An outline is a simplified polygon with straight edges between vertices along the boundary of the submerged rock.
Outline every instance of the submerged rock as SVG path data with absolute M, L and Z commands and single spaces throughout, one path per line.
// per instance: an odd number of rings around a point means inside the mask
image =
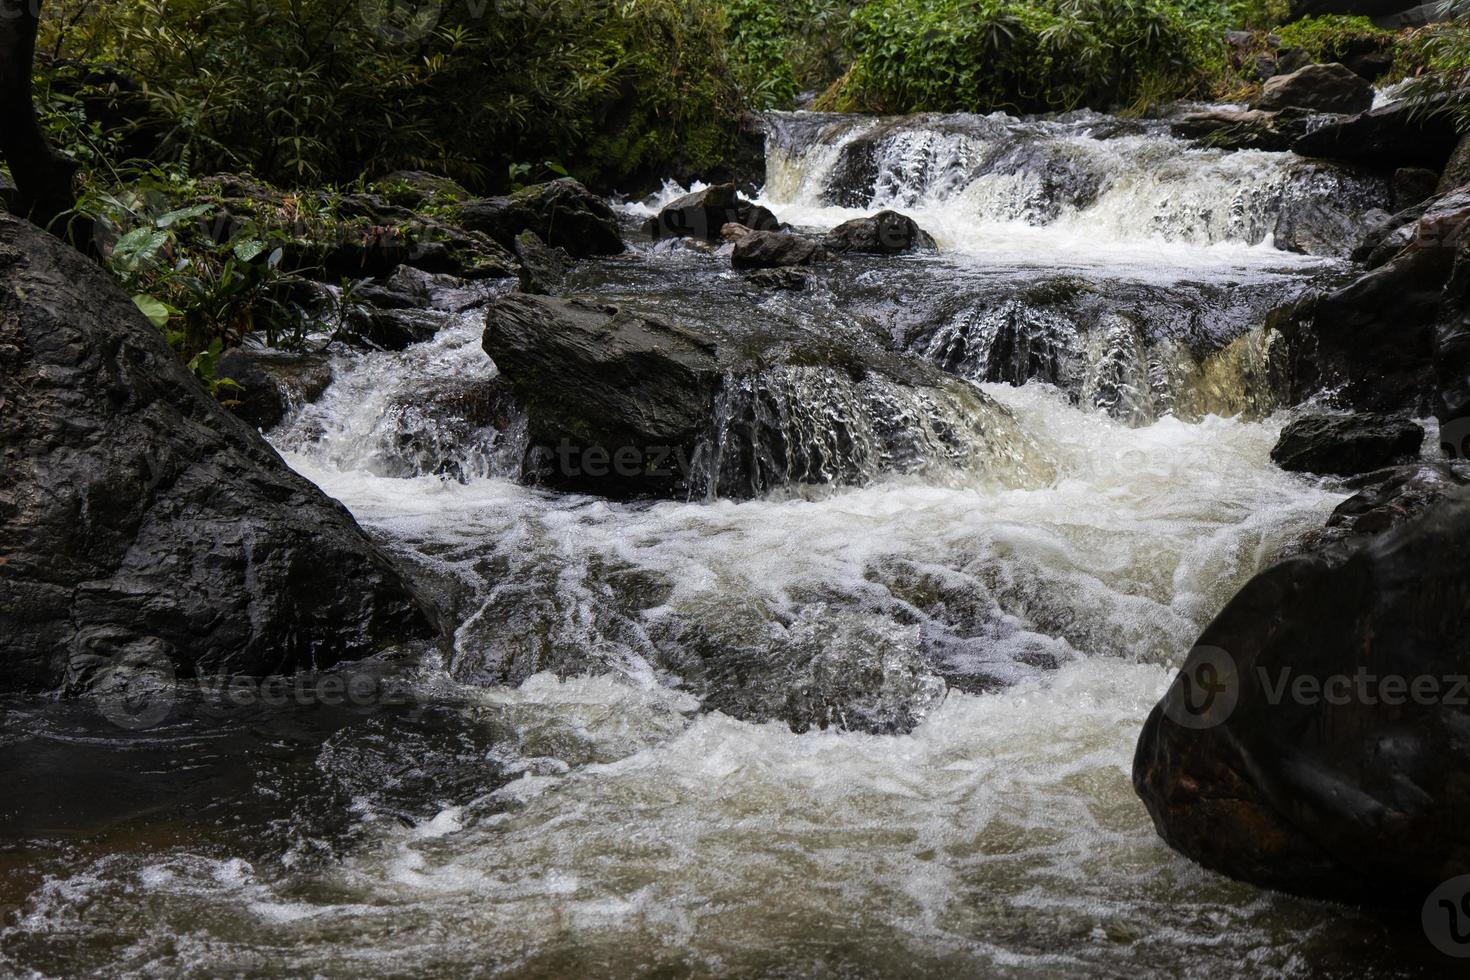
M 808 283 L 807 277 L 791 268 L 757 270 L 746 277 L 746 281 L 757 287 L 797 292 L 806 290 Z
M 122 663 L 187 674 L 263 674 L 329 665 L 437 634 L 436 616 L 388 556 L 369 540 L 344 509 L 286 466 L 259 434 L 207 396 L 158 333 L 100 268 L 26 222 L 0 215 L 0 515 L 0 579 L 6 599 L 0 603 L 0 634 L 6 638 L 0 685 L 7 689 L 77 688 Z
M 691 237 L 718 242 L 724 225 L 732 223 L 758 231 L 774 231 L 779 228 L 779 222 L 769 210 L 742 197 L 733 182 L 716 185 L 682 196 L 662 208 L 657 216 L 648 219 L 643 226 L 645 233 L 655 240 L 673 237 Z
M 1470 578 L 1462 557 L 1470 542 L 1470 496 L 1461 488 L 1422 516 L 1385 533 L 1289 559 L 1254 577 L 1206 628 L 1173 685 L 1145 723 L 1134 762 L 1134 785 L 1168 844 L 1207 867 L 1258 885 L 1336 900 L 1421 903 L 1444 880 L 1470 872 L 1470 850 L 1464 843 L 1464 815 L 1470 807 L 1470 747 L 1467 743 L 1467 681 L 1470 671 Z
M 1316 414 L 1297 419 L 1286 426 L 1271 453 L 1271 460 L 1285 470 L 1344 476 L 1356 475 L 1406 461 L 1418 456 L 1424 437 L 1424 428 L 1407 419 L 1365 413 L 1349 415 Z
M 845 222 L 832 229 L 824 238 L 824 244 L 828 250 L 838 253 L 850 252 L 889 255 L 917 250 L 934 251 L 937 247 L 935 240 L 909 217 L 891 210 L 884 210 L 874 215 Z
M 754 269 L 809 265 L 826 258 L 826 252 L 819 243 L 790 233 L 766 231 L 753 231 L 736 240 L 731 257 L 732 266 L 738 269 Z
M 1374 93 L 1370 83 L 1340 63 L 1308 65 L 1290 73 L 1271 77 L 1263 84 L 1261 93 L 1252 103 L 1252 108 L 1260 110 L 1275 110 L 1294 108 L 1345 114 L 1365 111 L 1373 105 Z
M 564 178 L 522 189 L 509 196 L 467 201 L 459 207 L 459 219 L 465 228 L 486 234 L 506 249 L 513 249 L 516 236 L 527 230 L 533 231 L 547 245 L 561 249 L 576 257 L 619 254 L 625 250 L 615 215 L 608 204 L 574 179 Z

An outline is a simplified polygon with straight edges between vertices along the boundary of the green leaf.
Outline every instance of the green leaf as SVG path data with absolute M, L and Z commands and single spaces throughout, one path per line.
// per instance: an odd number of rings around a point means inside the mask
M 151 295 L 139 293 L 132 297 L 133 302 L 155 327 L 161 330 L 168 324 L 173 312 L 170 307 Z
M 233 254 L 242 261 L 249 262 L 265 251 L 267 244 L 259 239 L 246 239 L 233 244 Z
M 169 240 L 168 233 L 143 226 L 130 232 L 121 237 L 113 248 L 112 262 L 123 269 L 132 269 L 158 252 Z
M 166 229 L 181 221 L 188 221 L 208 213 L 212 210 L 212 205 L 206 204 L 202 204 L 171 211 L 155 219 L 155 227 L 159 229 Z

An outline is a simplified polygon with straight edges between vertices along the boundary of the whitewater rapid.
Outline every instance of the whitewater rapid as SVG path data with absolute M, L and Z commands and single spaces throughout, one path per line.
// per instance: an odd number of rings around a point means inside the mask
M 514 414 L 468 427 L 424 409 L 433 395 L 494 379 L 478 313 L 448 315 L 437 338 L 400 353 L 340 354 L 331 389 L 270 434 L 281 455 L 453 598 L 454 644 L 411 670 L 416 698 L 452 713 L 453 724 L 410 741 L 391 723 L 332 735 L 309 767 L 348 800 L 340 840 L 301 814 L 279 821 L 290 847 L 263 853 L 232 838 L 158 828 L 129 845 L 60 859 L 0 934 L 0 965 L 20 974 L 609 977 L 634 975 L 815 976 L 1176 977 L 1406 975 L 1393 927 L 1348 910 L 1262 892 L 1203 872 L 1160 842 L 1128 781 L 1135 736 L 1195 637 L 1235 590 L 1344 497 L 1341 487 L 1278 471 L 1268 454 L 1286 418 L 1266 398 L 1256 311 L 1333 264 L 1272 249 L 1269 226 L 1294 173 L 1286 155 L 1193 150 L 1154 131 L 1099 138 L 1095 116 L 1042 131 L 992 120 L 907 124 L 884 145 L 867 199 L 832 204 L 834 166 L 863 126 L 840 120 L 803 121 L 805 137 L 773 141 L 764 202 L 789 223 L 820 230 L 882 206 L 900 207 L 940 238 L 941 255 L 844 268 L 797 297 L 747 297 L 724 256 L 678 244 L 637 243 L 627 257 L 582 266 L 568 287 L 681 315 L 719 317 L 742 302 L 823 330 L 854 319 L 931 359 L 963 339 L 971 357 L 956 369 L 1003 409 L 1025 451 L 841 485 L 783 485 L 751 500 L 615 501 L 550 493 L 519 481 L 525 422 Z M 1050 330 L 1078 366 L 1022 385 L 990 381 L 997 331 L 969 306 L 981 295 L 1025 307 L 1038 273 L 1086 276 L 1101 304 L 1144 289 L 1144 300 L 1091 319 L 1015 316 L 1008 331 Z M 1117 318 L 1132 318 L 1132 362 L 1112 381 L 1099 368 L 1119 361 Z M 1061 156 L 1088 179 L 1086 193 L 1045 185 Z M 1175 328 L 1150 319 L 1181 295 L 1201 306 Z M 297 776 L 270 769 L 253 793 L 288 797 Z M 1151 369 L 1178 361 L 1182 374 L 1144 397 Z M 686 187 L 624 209 L 644 215 Z

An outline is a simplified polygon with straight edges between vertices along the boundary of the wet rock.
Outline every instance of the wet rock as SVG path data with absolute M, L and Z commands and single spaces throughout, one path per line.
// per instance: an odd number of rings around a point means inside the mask
M 484 233 L 507 249 L 513 248 L 516 236 L 527 230 L 533 231 L 545 243 L 576 257 L 619 254 L 625 250 L 615 214 L 607 204 L 574 179 L 563 178 L 528 187 L 507 196 L 468 201 L 459 207 L 459 221 L 468 229 Z
M 1371 83 L 1385 76 L 1393 67 L 1393 55 L 1390 51 L 1378 50 L 1349 55 L 1344 58 L 1343 64 L 1356 75 Z
M 261 436 L 206 394 L 164 341 L 102 270 L 30 224 L 0 215 L 0 419 L 0 574 L 6 599 L 0 606 L 5 655 L 0 671 L 5 689 L 80 687 L 124 664 L 178 673 L 266 674 L 358 658 L 437 633 L 436 616 L 389 558 L 362 533 L 345 509 L 286 467 Z
M 1372 84 L 1339 63 L 1308 65 L 1287 74 L 1273 76 L 1264 83 L 1260 94 L 1251 103 L 1252 108 L 1262 110 L 1278 110 L 1290 107 L 1332 113 L 1358 113 L 1369 109 L 1373 103 Z
M 1151 713 L 1138 740 L 1133 782 L 1164 841 L 1210 869 L 1266 887 L 1344 901 L 1404 902 L 1416 910 L 1441 881 L 1470 871 L 1470 849 L 1464 845 L 1463 816 L 1470 804 L 1470 773 L 1462 679 L 1470 673 L 1470 579 L 1462 557 L 1470 541 L 1470 498 L 1459 488 L 1418 518 L 1374 537 L 1357 539 L 1279 563 L 1251 580 L 1203 632 L 1167 695 Z
M 1439 181 L 1439 174 L 1432 170 L 1420 167 L 1401 167 L 1393 173 L 1391 182 L 1394 211 L 1399 211 L 1424 202 L 1434 195 Z
M 754 230 L 744 225 L 732 222 L 729 222 L 720 228 L 720 238 L 724 241 L 734 243 L 752 234 Z
M 550 294 L 558 288 L 569 270 L 572 259 L 563 249 L 548 246 L 534 231 L 526 230 L 515 237 L 515 253 L 522 266 L 520 280 L 522 292 Z
M 824 245 L 830 251 L 837 253 L 854 252 L 872 254 L 889 255 L 912 251 L 933 251 L 937 249 L 936 241 L 909 217 L 891 210 L 884 210 L 874 215 L 845 222 L 832 229 L 824 238 Z
M 323 352 L 299 352 L 235 348 L 225 353 L 216 365 L 216 377 L 232 381 L 218 395 L 220 402 L 234 414 L 262 431 L 266 431 L 278 425 L 290 411 L 318 399 L 330 385 L 333 377 L 330 358 Z
M 731 259 L 732 267 L 740 269 L 771 268 L 812 264 L 826 258 L 826 251 L 818 242 L 790 233 L 767 231 L 753 231 L 735 242 Z
M 372 307 L 356 307 L 347 312 L 343 329 L 338 333 L 338 337 L 353 345 L 370 349 L 401 351 L 412 345 L 431 340 L 445 324 L 444 318 L 435 312 L 414 308 L 381 309 Z
M 1444 393 L 1454 390 L 1462 377 L 1470 378 L 1470 360 L 1461 366 L 1461 309 L 1470 275 L 1462 254 L 1470 224 L 1470 188 L 1427 201 L 1380 224 L 1356 254 L 1368 249 L 1370 270 L 1345 286 L 1308 299 L 1293 309 L 1272 315 L 1291 347 L 1290 400 L 1298 402 L 1330 389 L 1338 404 L 1362 410 L 1459 417 L 1444 407 Z
M 1271 453 L 1272 460 L 1281 468 L 1292 471 L 1343 476 L 1357 475 L 1409 460 L 1418 456 L 1425 432 L 1418 424 L 1406 419 L 1363 413 L 1350 415 L 1316 414 L 1297 419 L 1286 426 Z
M 414 390 L 388 403 L 383 412 L 392 419 L 392 444 L 384 455 L 384 475 L 398 477 L 437 476 L 463 483 L 512 471 L 523 448 L 514 442 L 519 438 L 520 412 L 503 377 L 454 377 L 429 389 Z
M 746 281 L 760 288 L 799 292 L 805 290 L 808 284 L 807 276 L 791 268 L 777 268 L 773 269 L 760 269 L 748 275 Z
M 1425 117 L 1401 101 L 1376 108 L 1339 122 L 1328 123 L 1297 139 L 1290 148 L 1298 155 L 1347 161 L 1389 171 L 1408 165 L 1441 171 L 1459 140 L 1459 136 L 1451 119 L 1443 113 L 1435 113 Z
M 1452 151 L 1444 167 L 1436 188 L 1436 193 L 1445 194 L 1470 183 L 1470 135 L 1461 138 Z
M 1387 204 L 1388 188 L 1371 174 L 1302 160 L 1294 170 L 1293 178 L 1283 190 L 1272 240 L 1279 249 L 1306 254 L 1347 258 L 1373 230 L 1375 217 L 1372 210 L 1363 210 L 1362 190 L 1369 189 L 1369 200 L 1380 200 Z
M 1314 550 L 1352 537 L 1378 535 L 1417 518 L 1467 481 L 1463 475 L 1444 463 L 1422 461 L 1363 474 L 1347 482 L 1346 487 L 1357 491 L 1335 509 L 1321 532 L 1308 542 L 1308 546 Z
M 483 346 L 527 412 L 531 444 L 543 452 L 535 467 L 543 483 L 557 488 L 597 492 L 612 496 L 665 495 L 683 483 L 678 460 L 689 460 L 706 428 L 721 374 L 712 338 L 671 321 L 583 301 L 511 295 L 490 308 Z
M 981 393 L 919 359 L 883 350 L 875 340 L 849 335 L 839 342 L 775 314 L 674 321 L 657 307 L 611 306 L 583 298 L 557 299 L 513 293 L 489 308 L 483 345 L 526 413 L 528 437 L 527 479 L 551 487 L 618 498 L 712 495 L 744 498 L 799 484 L 861 483 L 888 472 L 913 473 L 928 467 L 987 466 L 993 449 L 1021 472 L 1050 473 L 1015 432 L 1008 413 Z
M 769 210 L 745 199 L 738 192 L 735 183 L 724 183 L 682 196 L 662 208 L 658 215 L 645 221 L 643 228 L 650 238 L 691 237 L 712 241 L 719 240 L 721 229 L 730 222 L 760 231 L 773 231 L 779 228 L 779 222 Z
M 1182 138 L 1198 140 L 1208 145 L 1225 149 L 1255 149 L 1277 151 L 1289 149 L 1293 142 L 1306 132 L 1309 114 L 1295 109 L 1270 112 L 1257 109 L 1239 110 L 1193 111 L 1171 124 L 1171 132 Z

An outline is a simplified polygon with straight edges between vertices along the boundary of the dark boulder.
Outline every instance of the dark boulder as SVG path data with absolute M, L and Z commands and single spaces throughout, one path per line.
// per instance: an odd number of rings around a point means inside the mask
M 663 496 L 682 485 L 686 474 L 679 471 L 678 460 L 688 461 L 709 424 L 711 407 L 722 376 L 714 342 L 708 336 L 668 320 L 583 301 L 512 295 L 490 307 L 483 346 L 528 414 L 531 445 L 541 452 L 534 465 L 541 482 L 553 487 L 622 496 Z
M 1419 461 L 1357 476 L 1346 482 L 1346 488 L 1356 492 L 1336 507 L 1326 522 L 1324 529 L 1309 542 L 1310 547 L 1319 548 L 1329 543 L 1354 537 L 1378 535 L 1415 519 L 1466 482 L 1465 477 L 1450 466 L 1440 462 Z
M 735 241 L 731 259 L 732 267 L 739 269 L 771 268 L 812 264 L 825 258 L 827 253 L 818 242 L 790 233 L 767 231 L 753 231 Z
M 528 293 L 551 294 L 558 288 L 570 269 L 572 258 L 562 249 L 549 246 L 533 231 L 527 230 L 517 235 L 514 244 L 514 251 L 521 264 L 520 286 L 522 291 Z
M 436 615 L 383 552 L 364 535 L 344 508 L 286 467 L 260 435 L 205 393 L 157 332 L 100 268 L 28 223 L 0 215 L 0 556 L 0 635 L 4 635 L 3 685 L 7 689 L 79 688 L 118 663 L 145 664 L 187 674 L 263 674 L 330 665 L 436 635 Z
M 1440 194 L 1445 194 L 1470 183 L 1470 136 L 1461 138 L 1452 151 L 1443 169 L 1435 191 Z
M 1423 427 L 1406 419 L 1364 413 L 1349 415 L 1314 414 L 1297 419 L 1286 426 L 1271 453 L 1271 459 L 1281 468 L 1292 471 L 1343 476 L 1350 476 L 1372 471 L 1403 462 L 1418 456 L 1424 435 Z
M 871 216 L 850 220 L 832 229 L 824 238 L 824 245 L 830 251 L 837 253 L 853 252 L 871 254 L 890 255 L 913 251 L 933 251 L 937 249 L 936 241 L 909 217 L 891 210 L 885 210 Z
M 1254 149 L 1276 151 L 1286 150 L 1307 131 L 1308 113 L 1293 109 L 1271 112 L 1255 109 L 1243 110 L 1221 109 L 1190 112 L 1171 124 L 1171 132 L 1178 137 L 1199 141 L 1209 146 L 1225 149 Z
M 416 344 L 431 340 L 445 324 L 445 319 L 437 312 L 414 308 L 396 308 L 384 309 L 368 306 L 350 309 L 344 318 L 344 325 L 335 336 L 351 345 L 368 349 L 399 351 Z
M 745 317 L 718 317 L 715 322 L 670 319 L 659 307 L 611 306 L 582 298 L 563 299 L 512 294 L 489 308 L 483 345 L 525 412 L 529 442 L 525 477 L 551 487 L 620 498 L 689 496 L 695 493 L 744 498 L 799 484 L 860 483 L 884 473 L 982 463 L 993 450 L 1049 479 L 1050 468 L 1029 453 L 1006 411 L 977 390 L 916 357 L 894 353 L 859 335 L 836 342 L 791 319 L 762 312 L 758 303 Z
M 625 250 L 615 214 L 606 203 L 573 178 L 563 178 L 523 189 L 508 196 L 468 201 L 460 206 L 458 221 L 467 229 L 485 234 L 506 249 L 513 249 L 516 236 L 527 230 L 533 231 L 544 242 L 577 257 L 619 254 Z
M 1389 205 L 1389 189 L 1386 182 L 1368 172 L 1310 161 L 1299 161 L 1293 168 L 1292 178 L 1283 190 L 1273 231 L 1273 241 L 1277 248 L 1304 254 L 1347 257 L 1373 232 L 1379 212 L 1363 207 L 1369 201 Z
M 1403 102 L 1394 102 L 1338 122 L 1328 123 L 1299 138 L 1291 148 L 1296 154 L 1357 163 L 1388 172 L 1404 166 L 1423 167 L 1437 171 L 1443 168 L 1460 139 L 1453 120 L 1445 113 L 1419 114 Z
M 1343 901 L 1402 902 L 1416 908 L 1444 880 L 1470 872 L 1463 816 L 1470 811 L 1470 727 L 1464 678 L 1470 674 L 1470 578 L 1463 557 L 1470 544 L 1470 496 L 1459 488 L 1418 518 L 1374 537 L 1362 537 L 1279 563 L 1253 578 L 1206 628 L 1169 691 L 1145 722 L 1134 761 L 1133 782 L 1165 842 L 1210 869 L 1266 887 Z
M 219 393 L 220 402 L 233 413 L 258 429 L 265 431 L 279 424 L 292 409 L 314 401 L 325 392 L 333 377 L 330 360 L 325 353 L 296 353 L 264 349 L 250 350 L 235 348 L 225 353 L 216 364 L 216 378 L 227 382 Z
M 647 219 L 642 229 L 654 240 L 676 237 L 690 237 L 713 241 L 719 241 L 721 230 L 726 224 L 733 223 L 758 231 L 773 231 L 779 228 L 779 222 L 769 210 L 742 197 L 733 182 L 713 186 L 682 196 L 663 207 L 657 216 Z
M 1402 167 L 1393 172 L 1391 183 L 1394 210 L 1398 212 L 1424 202 L 1435 195 L 1440 176 L 1436 171 L 1421 167 Z
M 1274 76 L 1266 80 L 1259 95 L 1250 103 L 1253 109 L 1270 111 L 1291 108 L 1343 114 L 1363 112 L 1372 106 L 1374 96 L 1371 84 L 1340 63 L 1308 65 L 1288 74 Z

